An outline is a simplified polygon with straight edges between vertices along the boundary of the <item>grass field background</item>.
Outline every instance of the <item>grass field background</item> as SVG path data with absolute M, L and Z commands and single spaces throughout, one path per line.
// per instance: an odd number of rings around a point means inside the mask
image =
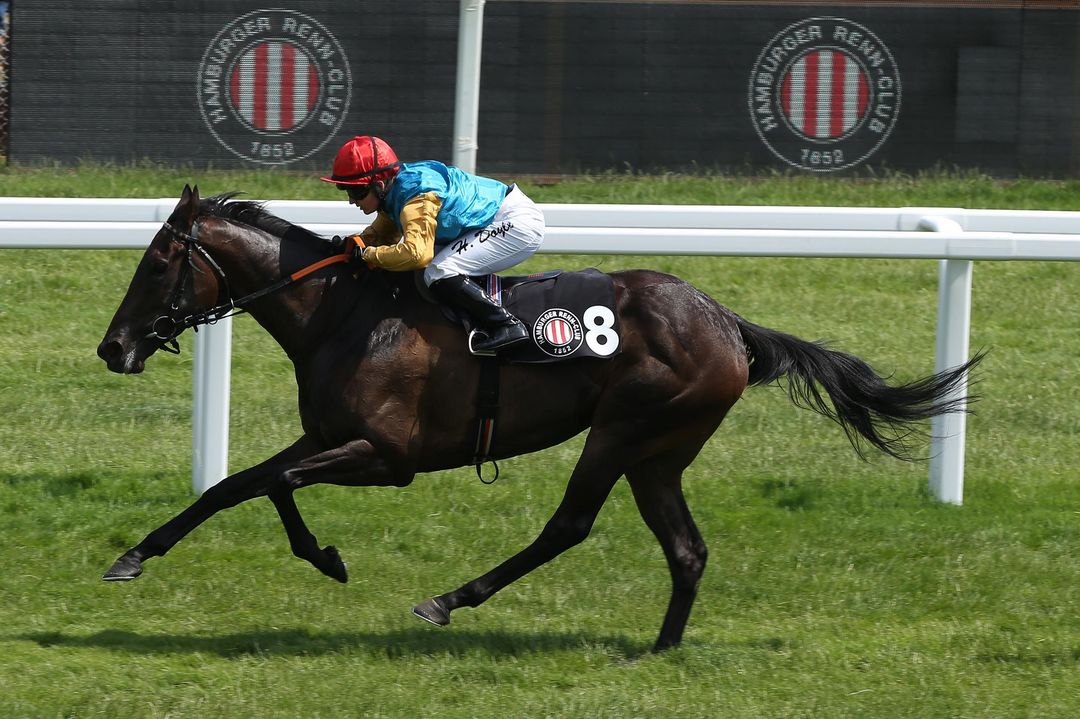
M 588 541 L 440 629 L 412 618 L 411 605 L 483 573 L 533 539 L 556 505 L 583 439 L 504 463 L 499 483 L 484 487 L 468 468 L 424 476 L 405 489 L 309 488 L 296 497 L 319 541 L 338 545 L 350 567 L 351 583 L 340 586 L 293 557 L 271 504 L 257 500 L 215 516 L 129 585 L 104 584 L 99 576 L 119 554 L 192 501 L 190 478 L 191 339 L 183 337 L 184 355 L 154 356 L 143 376 L 113 376 L 93 354 L 139 259 L 134 251 L 0 251 L 0 656 L 0 717 L 979 717 L 1075 717 L 1080 710 L 1080 409 L 1079 265 L 1066 263 L 982 262 L 975 264 L 972 347 L 989 349 L 976 390 L 983 396 L 968 424 L 965 506 L 942 506 L 927 496 L 927 466 L 878 457 L 862 463 L 835 424 L 791 405 L 778 387 L 750 390 L 686 475 L 687 498 L 712 553 L 683 647 L 658 656 L 649 654 L 670 592 L 666 566 L 624 483 L 617 486 Z M 526 269 L 653 267 L 687 278 L 748 319 L 810 339 L 827 338 L 903 381 L 932 370 L 938 265 L 932 261 L 540 256 Z M 638 177 L 608 174 L 526 189 L 539 201 L 993 207 L 1080 210 L 1080 184 L 996 181 L 975 175 L 839 180 L 819 178 Z M 304 175 L 91 167 L 0 170 L 0 195 L 176 197 L 185 182 L 198 182 L 204 194 L 243 189 L 256 198 L 340 199 L 340 193 Z M 292 367 L 249 317 L 235 321 L 230 466 L 238 471 L 298 436 Z

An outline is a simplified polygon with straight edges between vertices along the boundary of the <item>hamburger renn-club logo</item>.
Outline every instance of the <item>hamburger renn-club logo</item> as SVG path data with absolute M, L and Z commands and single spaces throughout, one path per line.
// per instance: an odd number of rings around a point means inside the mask
M 208 129 L 225 148 L 242 159 L 261 164 L 282 165 L 309 157 L 334 137 L 349 111 L 351 80 L 348 60 L 340 43 L 321 23 L 306 15 L 289 9 L 257 10 L 234 19 L 219 31 L 207 47 L 198 70 L 197 93 L 199 107 Z
M 788 164 L 807 171 L 826 172 L 841 170 L 864 162 L 884 144 L 897 123 L 901 102 L 901 83 L 896 63 L 889 49 L 868 28 L 843 18 L 825 17 L 802 20 L 781 30 L 763 47 L 751 72 L 748 91 L 749 112 L 757 134 L 772 153 Z

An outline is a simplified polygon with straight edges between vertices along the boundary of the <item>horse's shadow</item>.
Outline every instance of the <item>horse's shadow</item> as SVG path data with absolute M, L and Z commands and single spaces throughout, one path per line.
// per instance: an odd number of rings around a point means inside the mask
M 279 628 L 220 635 L 170 634 L 142 634 L 126 630 L 110 629 L 83 636 L 57 632 L 38 632 L 21 635 L 17 639 L 33 642 L 42 647 L 66 647 L 105 649 L 137 654 L 199 653 L 231 658 L 250 656 L 271 656 L 326 655 L 363 648 L 391 659 L 405 659 L 417 656 L 445 654 L 457 656 L 479 653 L 495 657 L 540 654 L 594 647 L 618 657 L 633 660 L 648 654 L 650 646 L 617 636 L 599 636 L 578 632 L 508 632 L 504 631 L 464 632 L 433 631 L 424 627 L 382 633 L 362 632 L 340 632 L 318 633 L 298 628 Z

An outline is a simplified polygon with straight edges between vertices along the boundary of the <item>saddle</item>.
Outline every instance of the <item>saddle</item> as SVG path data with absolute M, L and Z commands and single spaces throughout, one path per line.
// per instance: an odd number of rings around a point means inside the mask
M 607 359 L 617 354 L 620 345 L 613 282 L 608 275 L 592 268 L 580 271 L 568 272 L 558 270 L 519 276 L 502 276 L 493 274 L 470 278 L 482 287 L 492 299 L 521 321 L 530 331 L 530 340 L 499 352 L 498 359 L 512 363 L 550 363 L 569 359 L 590 358 Z M 443 313 L 453 322 L 462 325 L 471 336 L 474 331 L 470 319 L 441 304 Z M 426 300 L 438 303 L 424 283 L 421 275 L 417 272 L 417 285 Z

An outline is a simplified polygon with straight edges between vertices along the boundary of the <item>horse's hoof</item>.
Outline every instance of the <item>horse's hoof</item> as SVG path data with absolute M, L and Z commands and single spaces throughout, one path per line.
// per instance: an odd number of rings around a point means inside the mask
M 129 581 L 134 579 L 141 575 L 142 571 L 142 565 L 141 561 L 128 555 L 124 555 L 118 559 L 106 573 L 101 577 L 105 581 Z
M 449 613 L 437 598 L 433 598 L 417 605 L 412 609 L 412 613 L 416 616 L 432 624 L 439 626 L 447 626 L 450 622 L 450 617 Z
M 322 549 L 331 563 L 328 569 L 323 570 L 324 574 L 342 583 L 348 583 L 347 565 L 342 560 L 338 551 L 335 546 L 327 546 Z

